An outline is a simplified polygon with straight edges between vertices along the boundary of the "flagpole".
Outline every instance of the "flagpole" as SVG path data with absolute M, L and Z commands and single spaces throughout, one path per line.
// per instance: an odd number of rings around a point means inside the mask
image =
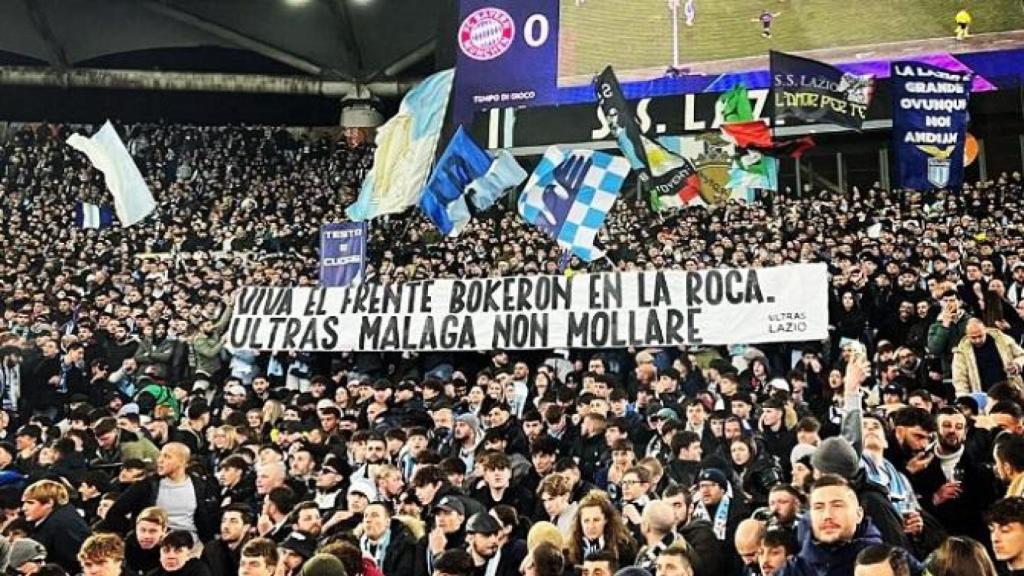
M 680 65 L 679 58 L 679 29 L 678 16 L 679 0 L 674 0 L 669 3 L 671 4 L 673 28 L 673 69 L 679 69 Z

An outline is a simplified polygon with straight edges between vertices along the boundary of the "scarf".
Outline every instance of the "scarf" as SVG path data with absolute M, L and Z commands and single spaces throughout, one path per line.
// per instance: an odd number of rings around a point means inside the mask
M 705 507 L 703 501 L 698 501 L 697 505 L 694 510 L 694 517 L 698 519 L 709 521 L 713 524 L 713 530 L 717 539 L 723 541 L 726 539 L 726 535 L 731 499 L 729 495 L 725 494 L 719 503 L 713 520 Z
M 583 557 L 585 558 L 591 554 L 603 551 L 605 547 L 604 537 L 602 536 L 595 541 L 583 537 Z
M 0 361 L 0 394 L 2 394 L 2 409 L 7 410 L 17 410 L 18 399 L 20 398 L 21 385 L 20 378 L 20 367 L 17 365 L 10 367 Z
M 389 528 L 374 545 L 365 534 L 360 539 L 360 547 L 364 553 L 373 558 L 378 567 L 383 567 L 386 551 L 390 543 L 391 531 Z
M 877 465 L 868 455 L 862 455 L 861 460 L 864 465 L 869 480 L 884 486 L 889 490 L 889 499 L 900 514 L 917 510 L 916 498 L 907 478 L 892 465 L 888 460 L 883 458 L 881 465 Z

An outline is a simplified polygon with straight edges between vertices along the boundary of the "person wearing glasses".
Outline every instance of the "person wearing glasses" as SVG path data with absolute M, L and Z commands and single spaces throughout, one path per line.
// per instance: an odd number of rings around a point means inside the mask
M 624 474 L 621 482 L 622 498 L 619 504 L 625 524 L 635 539 L 639 541 L 643 538 L 642 523 L 642 513 L 651 500 L 648 493 L 652 482 L 650 472 L 642 466 L 636 466 L 631 468 Z

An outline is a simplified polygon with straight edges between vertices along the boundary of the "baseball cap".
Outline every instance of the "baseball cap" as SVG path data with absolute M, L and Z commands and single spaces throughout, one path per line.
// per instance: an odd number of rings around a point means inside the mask
M 33 437 L 36 441 L 41 440 L 42 436 L 42 431 L 39 426 L 31 424 L 20 427 L 17 432 L 15 436 L 28 436 Z
M 463 503 L 457 498 L 449 496 L 446 496 L 439 501 L 434 507 L 435 511 L 442 509 L 445 509 L 456 513 L 462 516 L 465 516 L 465 508 Z
M 305 559 L 311 558 L 316 553 L 316 542 L 312 536 L 300 531 L 294 531 L 280 544 L 280 548 L 294 552 Z
M 494 534 L 499 532 L 501 527 L 495 519 L 486 512 L 478 512 L 469 519 L 466 526 L 466 534 Z
M 656 415 L 663 420 L 670 420 L 677 421 L 679 420 L 678 415 L 675 411 L 670 408 L 661 408 Z

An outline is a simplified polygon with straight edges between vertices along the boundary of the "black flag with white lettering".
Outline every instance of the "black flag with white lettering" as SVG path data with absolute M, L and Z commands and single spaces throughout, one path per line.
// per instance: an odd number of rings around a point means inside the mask
M 810 59 L 772 51 L 770 57 L 773 97 L 776 124 L 784 123 L 788 118 L 813 123 L 831 123 L 860 130 L 865 119 L 874 91 L 874 77 L 870 75 L 858 75 L 845 72 L 828 64 Z

